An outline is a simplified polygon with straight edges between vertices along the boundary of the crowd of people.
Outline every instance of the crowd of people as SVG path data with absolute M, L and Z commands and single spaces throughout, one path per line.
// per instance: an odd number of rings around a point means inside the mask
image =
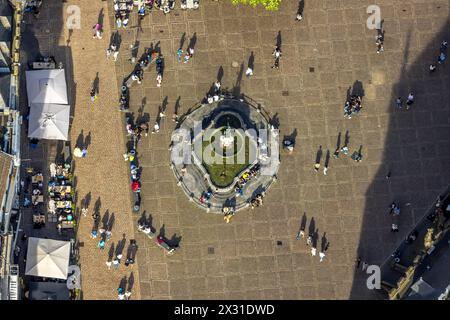
M 346 102 L 344 108 L 344 117 L 348 119 L 352 119 L 352 115 L 357 114 L 361 111 L 362 107 L 362 99 L 360 96 L 356 95 L 351 95 L 349 99 Z
M 133 1 L 131 0 L 114 0 L 114 11 L 117 28 L 121 28 L 121 27 L 125 28 L 128 26 L 130 13 L 133 9 Z

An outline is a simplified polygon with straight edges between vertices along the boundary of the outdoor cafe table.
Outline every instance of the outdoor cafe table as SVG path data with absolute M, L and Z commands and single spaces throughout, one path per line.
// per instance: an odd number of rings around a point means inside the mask
M 71 190 L 71 186 L 67 185 L 60 185 L 56 186 L 49 186 L 48 189 L 49 192 L 66 193 L 70 193 L 72 189 Z
M 56 201 L 56 208 L 60 209 L 63 208 L 71 208 L 72 204 L 72 202 L 70 201 Z

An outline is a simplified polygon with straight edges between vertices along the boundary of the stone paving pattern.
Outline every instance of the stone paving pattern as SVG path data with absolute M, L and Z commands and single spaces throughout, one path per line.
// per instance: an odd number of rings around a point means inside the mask
M 373 297 L 363 286 L 365 279 L 360 275 L 354 276 L 354 263 L 358 250 L 369 263 L 381 263 L 410 229 L 449 181 L 449 96 L 448 65 L 428 79 L 427 66 L 435 57 L 442 39 L 438 36 L 446 26 L 450 1 L 375 1 L 380 7 L 386 33 L 384 54 L 376 54 L 375 31 L 366 29 L 367 7 L 374 1 L 358 0 L 306 0 L 304 21 L 294 21 L 298 1 L 283 1 L 279 12 L 266 12 L 262 8 L 234 7 L 227 1 L 202 1 L 200 10 L 184 12 L 179 9 L 166 16 L 156 10 L 141 22 L 141 29 L 131 27 L 120 31 L 122 38 L 120 58 L 116 65 L 118 84 L 132 70 L 127 49 L 138 37 L 141 50 L 158 42 L 165 59 L 163 86 L 157 89 L 155 70 L 145 72 L 142 85 L 134 85 L 131 90 L 131 105 L 136 114 L 139 108 L 150 115 L 150 125 L 154 123 L 159 107 L 167 96 L 167 119 L 163 120 L 160 133 L 142 139 L 139 148 L 142 177 L 143 210 L 152 217 L 156 231 L 163 225 L 168 238 L 175 234 L 182 237 L 180 250 L 166 258 L 162 251 L 140 234 L 136 235 L 140 248 L 138 255 L 141 296 L 145 299 L 339 299 Z M 175 124 L 169 120 L 176 101 L 180 96 L 181 114 L 203 98 L 216 78 L 220 65 L 225 69 L 221 87 L 240 86 L 240 91 L 261 103 L 280 120 L 281 135 L 290 135 L 295 129 L 297 146 L 293 155 L 282 154 L 279 180 L 268 193 L 263 208 L 239 212 L 230 224 L 225 224 L 221 216 L 206 213 L 191 204 L 177 185 L 169 166 L 169 139 Z M 345 157 L 331 161 L 327 176 L 315 173 L 313 167 L 318 146 L 334 151 L 338 132 L 342 132 L 342 143 L 346 129 L 350 135 L 350 151 L 357 150 L 362 145 L 363 161 L 357 164 Z M 331 245 L 324 262 L 311 256 L 305 242 L 294 240 L 304 211 L 309 221 L 313 216 L 320 238 L 324 232 Z M 362 113 L 349 121 L 342 117 L 347 88 L 357 80 L 363 83 L 365 93 Z M 404 207 L 399 234 L 391 234 L 386 209 L 393 199 L 412 205 Z M 193 33 L 197 35 L 194 59 L 187 64 L 177 63 L 175 54 L 184 31 L 186 35 L 185 49 Z M 393 102 L 399 93 L 405 97 L 410 87 L 416 92 L 416 102 L 410 111 L 394 111 Z M 251 51 L 255 56 L 254 76 L 236 84 L 240 68 L 232 68 L 232 61 L 244 64 L 245 71 Z M 271 69 L 273 47 L 280 30 L 283 54 L 280 70 Z M 390 165 L 393 172 L 389 184 L 384 177 Z M 130 26 L 138 24 L 134 16 Z M 404 62 L 406 48 L 409 54 Z

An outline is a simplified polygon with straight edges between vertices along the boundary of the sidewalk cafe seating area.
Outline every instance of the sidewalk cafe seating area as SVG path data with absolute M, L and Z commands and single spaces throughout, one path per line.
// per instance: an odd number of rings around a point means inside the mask
M 75 206 L 73 199 L 74 195 L 72 180 L 71 165 L 67 163 L 58 165 L 54 163 L 50 163 L 50 175 L 48 183 L 48 211 L 49 217 L 53 222 L 57 222 L 57 227 L 59 231 L 66 229 L 73 229 L 76 225 L 74 216 Z

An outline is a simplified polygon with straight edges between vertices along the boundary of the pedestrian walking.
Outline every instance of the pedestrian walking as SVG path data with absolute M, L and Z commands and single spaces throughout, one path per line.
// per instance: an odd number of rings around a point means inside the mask
M 313 247 L 311 249 L 311 254 L 312 256 L 316 256 L 316 253 L 317 249 Z
M 166 115 L 164 111 L 160 111 L 159 114 L 159 116 L 162 120 L 162 118 L 166 117 Z
M 248 78 L 253 75 L 253 69 L 250 67 L 248 67 L 246 71 L 246 74 L 247 78 Z
M 178 117 L 177 113 L 173 113 L 172 117 L 172 121 L 176 123 L 177 125 L 178 123 Z
M 391 175 L 391 171 L 390 171 L 386 174 L 386 178 L 387 180 L 390 179 Z
M 328 168 L 329 167 L 325 164 L 323 172 L 324 175 L 327 175 Z
M 406 104 L 407 105 L 406 109 L 407 108 L 408 111 L 410 107 L 414 102 L 414 96 L 412 92 L 410 92 L 408 96 Z
M 343 146 L 345 147 L 342 147 L 340 151 L 345 155 L 348 155 L 349 150 L 347 146 Z
M 399 231 L 398 226 L 397 224 L 393 223 L 391 227 L 391 232 L 398 232 Z
M 114 268 L 117 269 L 119 267 L 120 261 L 118 259 L 114 259 L 112 262 Z
M 312 245 L 312 237 L 310 234 L 307 239 L 306 244 L 308 246 Z
M 112 53 L 113 53 L 111 49 L 109 48 L 107 49 L 106 50 L 106 55 L 107 59 L 110 59 Z
M 113 56 L 114 61 L 117 61 L 119 53 L 119 51 L 114 51 Z
M 102 251 L 105 247 L 105 240 L 103 239 L 102 238 L 99 242 L 98 246 Z
M 325 257 L 325 253 L 321 251 L 320 253 L 319 251 L 319 255 L 320 261 L 321 263 Z
M 303 17 L 301 13 L 297 13 L 296 17 L 296 21 L 300 21 L 304 18 Z
M 92 239 L 96 239 L 97 237 L 97 231 L 96 230 L 92 230 L 91 233 L 91 237 Z
M 339 158 L 339 156 L 340 148 L 338 147 L 333 154 L 333 157 L 337 159 Z
M 151 132 L 154 133 L 159 133 L 160 127 L 158 123 L 159 122 L 155 122 L 153 131 Z
M 95 88 L 92 88 L 90 94 L 90 98 L 92 102 L 96 101 L 97 99 L 97 93 Z
M 382 33 L 379 33 L 376 38 L 377 54 L 378 54 L 384 51 L 384 38 Z
M 443 52 L 441 52 L 438 58 L 438 63 L 441 64 L 446 60 L 446 54 Z
M 398 97 L 396 100 L 396 107 L 400 109 L 402 108 L 402 106 L 403 102 L 401 97 Z
M 85 148 L 84 147 L 81 151 L 81 157 L 83 158 L 87 156 L 87 149 Z
M 279 63 L 281 56 L 282 55 L 281 50 L 279 46 L 276 46 L 272 54 L 275 58 L 274 65 L 271 67 L 278 69 L 279 67 Z
M 130 300 L 129 299 L 131 295 L 131 293 L 132 292 L 128 291 L 127 292 L 126 291 L 124 295 L 126 300 Z
M 297 235 L 296 240 L 299 240 L 304 238 L 305 234 L 304 230 L 303 229 L 299 231 Z
M 437 68 L 436 65 L 432 64 L 430 64 L 429 69 L 430 73 L 433 73 L 436 69 Z
M 111 231 L 107 230 L 105 233 L 106 239 L 108 242 L 111 238 L 111 234 L 112 235 Z
M 94 25 L 93 29 L 94 33 L 93 38 L 102 39 L 102 26 L 98 23 L 95 25 Z
M 318 172 L 320 168 L 320 163 L 315 163 L 314 168 L 315 172 Z
M 122 258 L 124 256 L 122 254 L 118 254 L 116 257 L 119 261 L 119 263 Z
M 362 267 L 362 271 L 365 271 L 369 265 L 368 264 L 367 262 L 363 262 Z
M 83 208 L 81 209 L 81 213 L 85 218 L 87 216 L 88 210 L 87 208 Z
M 179 48 L 177 51 L 177 61 L 180 62 L 181 62 L 182 58 L 183 52 L 182 48 Z
M 361 264 L 361 260 L 362 262 L 361 257 L 358 257 L 355 262 L 355 268 L 358 269 L 359 269 L 359 268 Z
M 441 42 L 440 49 L 441 52 L 445 52 L 446 51 L 448 46 L 448 42 L 444 40 L 444 41 Z
M 161 87 L 162 81 L 162 74 L 160 73 L 158 73 L 156 78 L 157 86 L 157 87 Z
M 111 261 L 107 261 L 106 263 L 108 270 L 110 270 L 112 265 L 112 262 Z

